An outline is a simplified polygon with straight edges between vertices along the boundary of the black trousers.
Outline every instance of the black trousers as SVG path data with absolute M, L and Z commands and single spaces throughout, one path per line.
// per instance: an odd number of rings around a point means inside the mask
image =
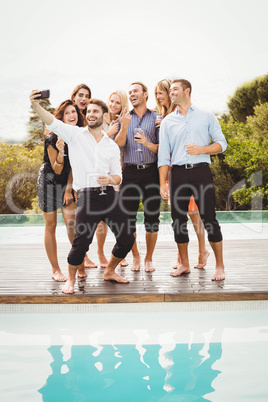
M 172 224 L 174 232 L 174 236 L 176 243 L 188 243 L 189 241 L 187 226 L 188 217 L 187 216 L 190 197 L 193 195 L 206 230 L 208 234 L 208 240 L 211 242 L 220 242 L 222 238 L 221 230 L 218 222 L 216 218 L 215 207 L 215 191 L 212 174 L 209 166 L 198 167 L 190 169 L 186 169 L 177 165 L 174 165 L 169 176 L 171 193 L 171 214 L 173 222 Z
M 75 266 L 80 265 L 83 261 L 85 254 L 88 250 L 89 246 L 92 242 L 95 231 L 100 221 L 104 221 L 110 228 L 116 238 L 116 243 L 113 248 L 112 253 L 116 258 L 124 258 L 131 249 L 134 243 L 134 237 L 130 228 L 127 215 L 120 210 L 118 202 L 118 192 L 114 191 L 113 187 L 109 186 L 105 189 L 106 195 L 100 195 L 100 191 L 93 191 L 89 189 L 81 190 L 78 191 L 78 196 L 76 217 L 75 224 L 75 238 L 68 256 L 68 263 Z
M 150 233 L 158 232 L 159 228 L 159 223 L 160 205 L 161 199 L 159 185 L 159 174 L 156 163 L 148 168 L 139 170 L 130 166 L 126 165 L 123 171 L 123 180 L 120 192 L 120 206 L 123 211 L 128 214 L 130 222 L 133 232 L 136 232 L 136 221 L 137 213 L 139 206 L 140 198 L 141 196 L 144 208 L 144 220 L 145 230 Z

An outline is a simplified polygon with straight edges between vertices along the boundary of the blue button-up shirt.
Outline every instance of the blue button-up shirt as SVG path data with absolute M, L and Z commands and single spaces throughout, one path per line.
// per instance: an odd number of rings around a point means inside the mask
M 145 164 L 152 163 L 157 161 L 157 155 L 141 144 L 142 152 L 137 152 L 138 144 L 134 139 L 134 128 L 140 128 L 144 131 L 145 135 L 149 142 L 156 144 L 160 143 L 159 142 L 159 130 L 156 126 L 156 113 L 148 109 L 147 109 L 141 120 L 134 110 L 130 112 L 132 116 L 130 124 L 128 128 L 127 135 L 126 143 L 124 147 L 124 163 L 137 164 Z
M 213 113 L 201 110 L 191 105 L 188 110 L 186 117 L 177 110 L 165 117 L 161 123 L 160 130 L 160 140 L 158 154 L 158 167 L 166 165 L 181 165 L 191 163 L 199 163 L 204 162 L 211 163 L 210 155 L 203 154 L 197 155 L 190 155 L 186 153 L 186 144 L 195 144 L 201 147 L 211 145 L 211 139 L 213 143 L 219 143 L 222 148 L 222 153 L 227 147 L 227 143 L 223 134 L 219 123 L 216 117 Z

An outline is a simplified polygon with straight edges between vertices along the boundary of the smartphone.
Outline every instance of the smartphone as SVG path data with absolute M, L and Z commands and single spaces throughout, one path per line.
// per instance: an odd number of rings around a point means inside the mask
M 44 90 L 39 92 L 40 95 L 34 99 L 45 99 L 50 97 L 50 90 Z

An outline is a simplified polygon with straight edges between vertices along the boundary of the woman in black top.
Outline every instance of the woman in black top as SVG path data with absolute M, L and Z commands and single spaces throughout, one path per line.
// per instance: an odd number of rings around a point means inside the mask
M 59 138 L 54 133 L 50 132 L 45 138 L 44 147 L 44 156 L 42 165 L 39 171 L 37 186 L 37 191 L 40 209 L 43 211 L 45 222 L 45 230 L 44 241 L 47 255 L 52 267 L 52 278 L 57 281 L 65 281 L 66 279 L 63 275 L 59 266 L 57 255 L 56 230 L 57 222 L 57 209 L 61 208 L 62 214 L 67 230 L 69 240 L 72 243 L 75 236 L 74 228 L 75 210 L 75 202 L 74 193 L 72 189 L 72 173 L 68 153 L 68 146 Z M 66 100 L 59 105 L 54 114 L 56 118 L 67 124 L 76 125 L 82 127 L 85 125 L 83 116 L 81 114 L 78 107 L 74 104 L 72 100 Z

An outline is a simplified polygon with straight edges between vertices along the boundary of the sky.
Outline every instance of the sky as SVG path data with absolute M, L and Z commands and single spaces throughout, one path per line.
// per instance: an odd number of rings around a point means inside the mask
M 0 52 L 1 56 L 0 73 L 0 140 L 24 141 L 27 137 L 27 124 L 30 108 L 29 95 L 32 89 L 50 89 L 52 106 L 57 107 L 61 101 L 69 98 L 73 89 L 77 84 L 84 83 L 91 88 L 93 97 L 107 101 L 109 94 L 116 89 L 128 90 L 130 82 L 141 81 L 148 85 L 149 93 L 148 107 L 155 108 L 154 88 L 157 82 L 164 78 L 184 78 L 189 80 L 193 85 L 192 101 L 200 107 L 220 114 L 227 110 L 227 100 L 241 84 L 268 73 L 268 54 L 267 49 L 268 27 L 267 21 L 268 9 L 268 0 L 193 0 L 189 1 L 177 0 L 160 1 L 156 0 L 111 1 L 81 0 L 77 2 L 69 0 L 10 0 L 2 6 L 0 18 Z

